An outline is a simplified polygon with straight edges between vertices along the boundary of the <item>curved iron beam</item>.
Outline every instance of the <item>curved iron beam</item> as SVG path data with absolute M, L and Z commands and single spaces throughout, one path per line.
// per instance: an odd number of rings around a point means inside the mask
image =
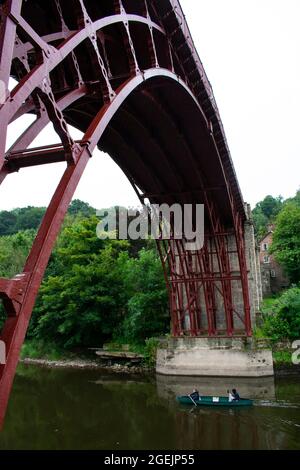
M 6 156 L 13 152 L 20 151 L 28 148 L 28 147 L 39 134 L 51 121 L 51 120 L 46 111 L 47 110 L 41 110 L 41 114 L 19 137 L 6 153 Z M 67 94 L 57 102 L 62 111 L 82 97 L 86 95 L 87 91 L 86 86 L 84 85 Z M 4 181 L 5 177 L 10 173 L 9 169 L 4 165 L 0 171 L 0 185 Z
M 84 143 L 74 163 L 68 165 L 48 208 L 42 222 L 23 271 L 24 281 L 22 285 L 22 298 L 19 309 L 14 315 L 7 318 L 1 334 L 1 340 L 6 344 L 6 365 L 0 365 L 0 425 L 3 421 L 12 385 L 21 347 L 23 343 L 37 294 L 55 242 L 62 224 L 70 202 L 86 166 L 93 151 L 111 120 L 129 95 L 143 83 L 156 77 L 162 77 L 176 81 L 195 99 L 184 82 L 173 73 L 167 70 L 154 68 L 146 71 L 130 79 L 118 88 L 115 98 L 112 102 L 104 105 L 95 117 L 86 132 L 83 139 Z
M 35 66 L 27 75 L 23 77 L 10 94 L 9 100 L 4 103 L 1 108 L 2 134 L 0 144 L 0 171 L 4 163 L 4 155 L 6 139 L 7 126 L 21 106 L 29 96 L 42 82 L 56 66 L 60 64 L 76 47 L 89 37 L 93 37 L 94 33 L 108 26 L 120 23 L 137 23 L 144 24 L 157 30 L 164 34 L 164 30 L 150 19 L 136 15 L 123 13 L 103 18 L 88 25 L 84 28 L 72 34 L 56 48 L 45 43 L 45 49 L 48 59 L 41 64 Z M 22 19 L 17 14 L 16 19 Z
M 141 23 L 151 27 L 165 34 L 164 30 L 154 22 L 138 15 L 122 14 L 106 17 L 96 21 L 86 28 L 80 30 L 71 35 L 57 48 L 52 48 L 48 53 L 47 61 L 33 68 L 16 86 L 12 91 L 10 95 L 11 100 L 8 104 L 7 100 L 2 106 L 1 111 L 5 120 L 10 120 L 21 105 L 25 101 L 35 88 L 39 86 L 45 76 L 48 76 L 51 71 L 58 65 L 80 44 L 92 34 L 94 30 L 98 31 L 108 26 L 115 24 L 127 22 L 136 23 Z

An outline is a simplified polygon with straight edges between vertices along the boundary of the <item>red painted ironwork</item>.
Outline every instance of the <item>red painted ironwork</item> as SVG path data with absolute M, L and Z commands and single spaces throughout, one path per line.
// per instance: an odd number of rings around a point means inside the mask
M 187 251 L 184 240 L 159 240 L 157 244 L 169 293 L 173 335 L 211 336 L 251 334 L 250 304 L 244 234 L 245 209 L 212 90 L 196 51 L 178 0 L 143 0 L 139 3 L 128 0 L 108 0 L 104 2 L 89 0 L 59 1 L 7 0 L 1 2 L 0 59 L 0 75 L 5 91 L 0 107 L 0 185 L 10 173 L 39 165 L 66 161 L 66 168 L 47 210 L 22 272 L 12 279 L 0 279 L 0 294 L 7 316 L 0 338 L 6 344 L 6 363 L 0 365 L 0 423 L 4 417 L 17 363 L 38 291 L 53 247 L 69 204 L 83 172 L 96 146 L 109 152 L 125 173 L 142 201 L 147 198 L 154 203 L 204 204 L 206 212 L 205 244 L 201 250 Z M 7 129 L 9 124 L 26 113 L 36 114 L 36 119 L 17 139 L 9 150 L 5 152 Z M 61 143 L 32 149 L 28 149 L 39 132 L 51 121 Z M 69 123 L 84 132 L 83 140 L 74 142 L 69 131 Z M 237 306 L 234 297 L 234 287 L 237 283 L 242 293 L 242 301 Z M 12 91 L 8 92 L 10 76 L 18 82 Z

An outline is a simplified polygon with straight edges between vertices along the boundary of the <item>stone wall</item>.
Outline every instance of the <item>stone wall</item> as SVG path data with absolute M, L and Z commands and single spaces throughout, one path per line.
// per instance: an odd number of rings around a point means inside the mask
M 290 282 L 288 278 L 285 274 L 280 264 L 277 262 L 272 254 L 270 254 L 269 249 L 272 243 L 273 237 L 273 232 L 269 231 L 264 238 L 260 241 L 259 246 L 260 249 L 259 256 L 261 272 L 262 292 L 263 296 L 266 297 L 279 292 L 283 289 L 289 286 Z
M 252 325 L 255 325 L 255 321 L 256 315 L 259 310 L 262 299 L 262 287 L 260 266 L 259 257 L 259 248 L 256 243 L 255 236 L 254 227 L 251 215 L 251 210 L 250 205 L 246 204 L 246 208 L 248 219 L 245 223 L 245 245 L 247 265 L 249 271 L 248 275 L 249 289 L 251 312 Z
M 205 376 L 250 377 L 273 376 L 273 363 L 271 350 L 265 349 L 258 349 L 251 338 L 185 338 L 172 338 L 159 348 L 157 352 L 156 370 L 157 374 L 188 376 Z

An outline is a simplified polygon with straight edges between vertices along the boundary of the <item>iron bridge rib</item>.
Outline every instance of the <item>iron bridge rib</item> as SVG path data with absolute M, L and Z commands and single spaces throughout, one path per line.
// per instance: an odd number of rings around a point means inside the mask
M 205 243 L 201 250 L 187 251 L 185 240 L 160 240 L 157 244 L 163 266 L 170 302 L 173 336 L 209 336 L 251 334 L 250 301 L 244 227 L 247 215 L 212 89 L 196 50 L 179 0 L 107 0 L 101 3 L 90 0 L 1 0 L 0 47 L 0 184 L 14 172 L 30 171 L 32 166 L 65 162 L 65 171 L 48 207 L 22 272 L 10 279 L 0 278 L 0 297 L 3 302 L 6 318 L 0 337 L 5 347 L 5 363 L 0 365 L 0 424 L 4 418 L 18 360 L 38 291 L 52 250 L 75 190 L 96 146 L 108 152 L 125 173 L 141 201 L 146 198 L 155 203 L 204 204 L 206 213 Z M 26 113 L 34 114 L 35 120 L 5 152 L 8 125 Z M 50 121 L 53 125 L 60 143 L 36 148 L 29 148 L 35 138 Z M 74 141 L 69 129 L 70 123 L 84 133 L 81 141 Z M 17 85 L 9 92 L 9 77 L 17 80 Z M 238 302 L 233 292 L 239 292 Z

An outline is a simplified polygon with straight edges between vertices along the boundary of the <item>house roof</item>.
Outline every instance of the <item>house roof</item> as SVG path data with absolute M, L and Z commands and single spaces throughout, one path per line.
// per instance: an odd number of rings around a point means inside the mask
M 274 233 L 273 230 L 268 231 L 260 240 L 259 238 L 259 244 L 261 244 L 265 239 L 266 237 L 267 239 L 267 236 Z

